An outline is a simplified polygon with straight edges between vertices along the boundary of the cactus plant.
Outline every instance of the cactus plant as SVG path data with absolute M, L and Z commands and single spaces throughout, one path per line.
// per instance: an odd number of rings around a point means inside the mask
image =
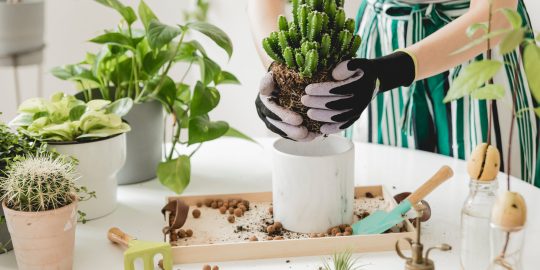
M 288 21 L 283 15 L 278 18 L 278 31 L 272 33 L 262 41 L 263 48 L 274 61 L 271 67 L 275 81 L 280 90 L 277 100 L 278 104 L 297 112 L 303 116 L 305 126 L 312 132 L 319 132 L 320 123 L 307 117 L 307 108 L 301 104 L 300 100 L 306 86 L 311 83 L 331 80 L 330 70 L 340 62 L 354 57 L 361 43 L 360 36 L 354 35 L 355 23 L 353 19 L 346 18 L 342 0 L 292 0 L 292 20 Z
M 5 178 L 1 180 L 2 199 L 10 209 L 19 211 L 32 212 L 52 210 L 57 209 L 72 203 L 79 189 L 75 184 L 76 179 L 74 162 L 65 157 L 59 156 L 55 157 L 51 154 L 40 154 L 36 155 L 29 155 L 11 164 Z

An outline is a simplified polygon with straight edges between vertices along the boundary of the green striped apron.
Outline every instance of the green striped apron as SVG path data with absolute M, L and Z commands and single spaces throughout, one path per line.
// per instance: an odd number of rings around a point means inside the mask
M 362 141 L 422 150 L 433 152 L 462 159 L 466 159 L 476 145 L 487 140 L 488 122 L 488 105 L 486 101 L 475 100 L 468 97 L 446 104 L 442 102 L 452 82 L 467 63 L 426 79 L 414 83 L 409 87 L 401 87 L 378 95 L 355 125 L 345 131 L 345 136 Z M 358 57 L 367 58 L 375 58 L 391 53 L 397 49 L 404 48 L 421 40 L 466 12 L 469 6 L 469 0 L 456 0 L 451 2 L 436 4 L 407 4 L 386 0 L 364 0 L 360 6 L 356 20 L 356 31 L 362 37 L 363 42 L 357 53 Z M 519 61 L 517 89 L 514 89 L 514 70 L 508 65 L 495 76 L 494 81 L 506 85 L 507 92 L 504 98 L 494 103 L 492 139 L 505 159 L 500 167 L 506 169 L 506 155 L 508 144 L 511 116 L 512 88 L 517 92 L 516 112 L 535 104 L 526 83 L 521 60 L 521 48 L 516 51 L 504 57 L 504 61 L 515 63 Z M 517 119 L 512 143 L 513 147 L 511 161 L 513 175 L 535 185 L 540 187 L 540 167 L 537 162 L 539 138 L 538 130 L 539 123 L 533 112 L 529 110 Z M 531 24 L 522 1 L 520 0 L 518 9 L 523 18 L 524 24 L 530 28 Z M 495 50 L 492 58 L 502 60 Z

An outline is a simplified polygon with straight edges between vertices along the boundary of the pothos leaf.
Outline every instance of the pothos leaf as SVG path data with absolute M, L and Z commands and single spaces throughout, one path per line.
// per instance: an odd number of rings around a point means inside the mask
M 520 14 L 516 11 L 511 9 L 505 8 L 503 8 L 499 11 L 501 11 L 511 25 L 513 29 L 517 29 L 521 28 L 522 24 L 522 18 Z
M 92 39 L 90 41 L 94 43 L 101 44 L 113 44 L 121 46 L 132 49 L 134 49 L 133 43 L 131 39 L 127 36 L 123 35 L 122 33 L 116 32 L 110 32 L 103 34 Z
M 151 21 L 155 19 L 156 21 L 157 19 L 157 18 L 153 11 L 150 8 L 143 0 L 141 0 L 138 7 L 138 12 L 142 22 L 145 29 L 148 29 L 148 27 Z
M 70 121 L 76 121 L 80 119 L 81 117 L 85 112 L 87 107 L 85 106 L 87 105 L 80 105 L 73 107 L 69 112 L 69 117 Z
M 222 71 L 216 75 L 214 79 L 214 81 L 215 85 L 224 84 L 240 84 L 240 82 L 236 77 L 235 75 L 229 72 L 225 71 Z
M 220 98 L 219 92 L 215 88 L 206 86 L 199 81 L 195 85 L 193 96 L 191 103 L 191 115 L 196 116 L 206 114 L 216 107 L 218 105 Z
M 475 23 L 471 25 L 467 28 L 466 33 L 468 37 L 472 37 L 477 31 L 481 29 L 485 31 L 483 32 L 487 32 L 488 28 L 487 23 L 483 22 L 485 23 Z
M 178 194 L 182 193 L 187 186 L 188 186 L 190 182 L 191 168 L 190 160 L 189 156 L 185 155 L 178 156 L 178 158 L 158 163 L 157 174 L 158 178 L 161 184 Z
M 219 46 L 227 52 L 229 59 L 232 55 L 233 51 L 233 47 L 232 42 L 228 36 L 224 31 L 217 27 L 211 24 L 204 22 L 192 22 L 185 25 L 190 29 L 198 31 L 205 35 L 211 39 Z
M 511 52 L 515 50 L 524 39 L 524 35 L 525 33 L 524 29 L 520 28 L 516 29 L 515 29 L 506 35 L 501 42 L 499 46 L 499 50 L 500 54 L 506 54 Z
M 537 45 L 533 43 L 529 43 L 525 48 L 523 58 L 525 71 L 529 85 L 530 90 L 537 103 L 540 103 L 540 49 Z
M 176 37 L 182 33 L 181 29 L 177 27 L 170 26 L 162 23 L 154 19 L 149 23 L 147 37 L 149 44 L 152 49 L 158 49 L 166 45 L 170 42 Z
M 133 105 L 133 101 L 131 98 L 127 97 L 125 98 L 121 98 L 113 102 L 106 107 L 106 112 L 115 114 L 121 117 L 125 116 L 131 109 Z
M 494 60 L 484 60 L 480 61 L 474 62 L 468 65 L 464 68 L 456 79 L 452 84 L 446 96 L 443 101 L 447 102 L 458 99 L 464 96 L 469 94 L 480 87 L 484 84 L 498 72 L 502 66 L 501 62 Z
M 476 99 L 485 100 L 491 100 L 498 99 L 504 97 L 505 93 L 505 90 L 503 86 L 495 84 L 487 84 L 487 85 L 472 91 L 471 96 Z
M 229 130 L 229 124 L 223 121 L 210 121 L 207 115 L 201 115 L 199 116 L 191 117 L 189 121 L 189 125 L 188 144 L 191 145 L 196 143 L 200 143 L 213 140 L 218 138 L 222 136 Z
M 117 0 L 96 0 L 96 2 L 100 3 L 108 7 L 110 7 L 114 9 L 123 17 L 126 22 L 130 25 L 137 20 L 137 17 L 135 13 L 132 8 L 128 6 L 124 6 L 122 3 Z
M 254 143 L 258 144 L 259 143 L 252 138 L 248 136 L 243 133 L 232 127 L 229 127 L 228 131 L 226 132 L 224 136 L 228 137 L 232 137 L 241 139 L 253 142 Z

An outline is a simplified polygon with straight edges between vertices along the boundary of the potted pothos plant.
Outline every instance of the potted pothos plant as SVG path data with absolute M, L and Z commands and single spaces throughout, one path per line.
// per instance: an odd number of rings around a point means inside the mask
M 57 269 L 65 270 L 72 269 L 75 237 L 75 230 L 77 223 L 77 206 L 79 202 L 90 198 L 83 188 L 76 185 L 76 168 L 71 158 L 50 154 L 28 155 L 14 162 L 6 172 L 6 176 L 2 178 L 0 188 L 2 192 L 2 208 L 6 215 L 7 224 L 12 237 L 18 268 L 22 270 L 45 269 Z
M 26 155 L 34 154 L 33 155 L 44 153 L 46 152 L 46 145 L 36 140 L 31 139 L 26 136 L 12 132 L 8 126 L 0 122 L 0 179 L 5 178 L 9 166 L 14 162 L 21 159 Z M 3 209 L 0 208 L 0 253 L 8 251 L 12 249 L 10 237 L 5 220 Z M 3 196 L 1 189 L 0 190 L 0 197 Z
M 493 0 L 490 0 L 489 21 L 470 25 L 467 30 L 467 35 L 471 37 L 479 32 L 484 32 L 455 53 L 461 53 L 481 44 L 487 43 L 487 58 L 480 60 L 475 60 L 462 69 L 448 91 L 444 101 L 448 102 L 460 99 L 465 96 L 489 102 L 489 113 L 488 130 L 492 129 L 493 102 L 504 97 L 507 92 L 504 85 L 494 82 L 494 78 L 504 67 L 512 77 L 510 81 L 511 107 L 511 123 L 508 132 L 508 149 L 506 149 L 506 191 L 498 197 L 491 212 L 491 254 L 490 269 L 520 269 L 522 249 L 527 212 L 525 201 L 519 193 L 511 191 L 510 181 L 512 157 L 512 146 L 514 129 L 517 118 L 525 116 L 534 118 L 534 114 L 540 118 L 540 107 L 536 107 L 540 102 L 540 45 L 540 35 L 535 36 L 523 23 L 523 19 L 519 13 L 510 9 L 493 10 Z M 481 178 L 485 171 L 494 171 L 488 165 L 499 167 L 499 152 L 496 147 L 491 145 L 491 131 L 487 137 L 487 144 L 482 144 L 473 152 L 481 162 L 480 174 Z M 520 77 L 519 71 L 522 66 L 526 75 L 525 83 L 530 91 L 534 101 L 525 106 L 522 97 L 518 101 L 518 81 Z M 491 18 L 495 12 L 501 12 L 507 18 L 510 27 L 493 31 Z M 493 38 L 500 38 L 502 42 L 497 46 L 499 52 L 507 61 L 492 59 L 491 53 L 492 49 L 491 42 Z M 496 153 L 495 164 L 488 162 L 489 156 L 489 150 Z M 496 176 L 496 172 L 485 179 L 477 178 L 481 180 L 493 180 Z M 522 57 L 515 55 L 518 49 Z M 482 153 L 477 152 L 483 149 Z
M 181 25 L 169 25 L 162 22 L 144 1 L 140 1 L 137 12 L 116 0 L 97 0 L 97 2 L 114 9 L 122 16 L 123 22 L 115 29 L 109 30 L 90 41 L 104 46 L 97 54 L 88 53 L 86 59 L 80 63 L 57 68 L 52 73 L 63 79 L 75 81 L 89 100 L 95 98 L 91 89 L 98 89 L 99 97 L 109 100 L 125 97 L 132 98 L 136 104 L 143 104 L 153 100 L 159 102 L 167 114 L 172 116 L 172 130 L 171 147 L 158 159 L 157 176 L 162 184 L 177 193 L 181 193 L 189 184 L 191 167 L 190 159 L 204 142 L 227 136 L 250 139 L 224 121 L 211 121 L 208 113 L 218 105 L 220 98 L 218 87 L 224 84 L 239 84 L 238 79 L 231 73 L 222 69 L 207 53 L 205 49 L 191 32 L 198 32 L 209 38 L 231 57 L 233 52 L 233 45 L 226 33 L 214 25 L 202 21 L 192 22 Z M 131 134 L 140 133 L 144 139 L 152 140 L 158 133 L 160 150 L 163 131 L 156 126 L 148 127 L 137 125 L 139 119 L 130 118 L 133 110 L 125 118 L 134 126 L 134 131 L 128 135 L 128 164 L 133 155 L 145 155 L 144 151 L 138 149 L 129 142 Z M 179 79 L 172 79 L 170 72 L 174 65 L 188 65 Z M 199 77 L 194 84 L 189 84 L 184 80 L 193 70 L 194 65 L 199 66 Z M 177 149 L 179 145 L 192 146 L 193 152 L 182 153 Z M 154 160 L 141 167 L 152 171 L 156 170 Z M 144 118 L 146 122 L 162 122 L 161 116 L 150 119 Z M 139 19 L 144 29 L 135 29 L 133 25 Z M 135 105 L 135 109 L 141 105 Z
M 114 102 L 100 99 L 95 99 L 88 102 L 81 101 L 73 96 L 59 92 L 52 95 L 50 100 L 42 98 L 32 98 L 25 101 L 18 107 L 19 115 L 11 121 L 10 125 L 19 127 L 19 131 L 31 137 L 48 143 L 48 149 L 54 149 L 61 154 L 73 157 L 78 161 L 77 170 L 81 176 L 77 183 L 96 193 L 97 199 L 81 203 L 81 209 L 86 215 L 86 219 L 94 219 L 110 213 L 115 209 L 117 200 L 116 194 L 117 186 L 116 175 L 124 163 L 126 154 L 125 133 L 130 131 L 130 126 L 120 118 L 128 112 L 132 105 L 132 100 L 128 98 L 119 99 Z

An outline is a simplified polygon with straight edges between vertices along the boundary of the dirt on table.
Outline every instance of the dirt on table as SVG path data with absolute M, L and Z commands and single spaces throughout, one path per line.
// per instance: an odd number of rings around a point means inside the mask
M 345 237 L 353 232 L 349 224 L 345 224 L 332 228 L 328 228 L 327 231 L 313 234 L 292 232 L 287 230 L 280 223 L 273 220 L 272 210 L 272 206 L 271 202 L 248 202 L 238 198 L 237 202 L 243 202 L 241 207 L 236 207 L 231 205 L 232 200 L 224 202 L 226 200 L 220 200 L 220 208 L 210 202 L 202 203 L 190 207 L 190 213 L 188 218 L 182 229 L 171 232 L 169 236 L 170 241 L 173 246 L 184 246 L 223 243 L 232 243 L 254 241 L 277 241 L 285 239 L 301 239 L 334 236 L 341 236 Z M 366 217 L 371 213 L 378 209 L 386 210 L 389 206 L 389 202 L 385 201 L 382 196 L 367 196 L 355 199 L 354 212 L 354 222 Z M 404 224 L 400 224 L 386 232 L 399 232 L 405 230 Z M 188 230 L 193 230 L 192 235 L 188 237 L 184 232 Z M 194 218 L 192 214 L 194 211 L 200 214 L 198 218 Z M 241 214 L 234 210 L 237 209 L 242 209 Z M 229 221 L 233 216 L 233 222 Z M 226 211 L 222 210 L 226 207 Z M 244 212 L 242 208 L 246 208 Z

